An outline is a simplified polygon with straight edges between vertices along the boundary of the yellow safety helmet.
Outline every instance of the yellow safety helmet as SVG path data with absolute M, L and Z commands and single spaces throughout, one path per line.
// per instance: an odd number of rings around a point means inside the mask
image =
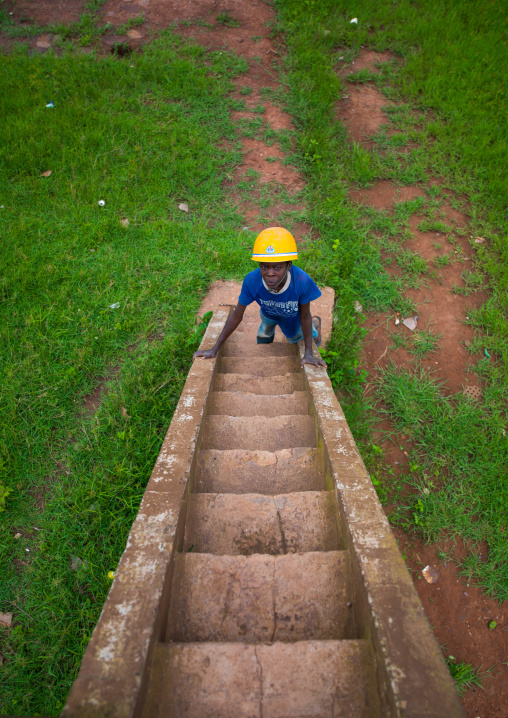
M 295 240 L 291 233 L 285 229 L 280 227 L 271 227 L 262 231 L 256 238 L 251 259 L 257 262 L 269 262 L 273 263 L 283 261 L 292 261 L 298 259 L 297 249 Z

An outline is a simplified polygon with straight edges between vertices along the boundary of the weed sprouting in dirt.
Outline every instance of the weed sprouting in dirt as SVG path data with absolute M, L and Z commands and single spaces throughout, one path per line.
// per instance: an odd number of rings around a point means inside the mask
M 439 340 L 441 335 L 437 335 L 429 330 L 420 330 L 418 329 L 413 332 L 408 349 L 410 353 L 417 357 L 422 357 L 436 350 Z
M 482 688 L 483 679 L 491 674 L 492 667 L 482 672 L 482 667 L 474 668 L 471 664 L 458 661 L 452 656 L 447 656 L 445 660 L 450 673 L 454 680 L 458 694 L 461 695 L 474 686 Z
M 241 22 L 237 19 L 230 15 L 226 10 L 217 14 L 216 18 L 216 22 L 227 27 L 236 28 L 241 26 Z

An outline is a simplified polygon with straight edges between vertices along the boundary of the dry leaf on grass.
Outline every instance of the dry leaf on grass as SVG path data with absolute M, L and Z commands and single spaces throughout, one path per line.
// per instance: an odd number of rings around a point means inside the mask
M 125 407 L 121 407 L 121 413 L 122 417 L 129 419 L 130 417 L 130 416 L 127 411 Z
M 39 176 L 43 177 L 47 177 L 51 176 L 52 172 L 51 170 L 48 170 L 44 172 Z
M 481 237 L 475 237 L 474 241 L 475 241 L 476 244 L 482 244 L 486 242 L 485 238 Z
M 12 620 L 12 613 L 1 613 L 0 611 L 0 626 L 7 627 L 7 628 L 11 626 Z
M 188 213 L 189 209 L 188 205 L 184 203 L 180 203 L 178 206 L 178 207 L 180 210 L 185 212 Z

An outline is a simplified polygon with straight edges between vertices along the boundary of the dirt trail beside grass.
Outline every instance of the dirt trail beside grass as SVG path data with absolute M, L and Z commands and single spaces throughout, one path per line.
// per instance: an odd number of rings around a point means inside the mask
M 468 271 L 472 263 L 466 201 L 439 186 L 438 180 L 429 176 L 426 182 L 401 187 L 384 180 L 367 189 L 351 187 L 350 201 L 393 216 L 397 204 L 436 194 L 443 200 L 439 208 L 441 231 L 426 228 L 426 217 L 416 210 L 409 219 L 410 230 L 398 257 L 395 253 L 387 270 L 395 277 L 403 270 L 401 258 L 415 252 L 433 267 L 420 285 L 405 291 L 417 307 L 418 328 L 438 336 L 435 350 L 423 358 L 422 365 L 432 368 L 450 395 L 468 388 L 481 393 L 481 383 L 470 365 L 480 357 L 484 347 L 476 346 L 476 356 L 468 350 L 475 343 L 474 330 L 466 324 L 469 311 L 485 302 L 486 291 L 468 285 Z M 233 113 L 233 120 L 241 125 L 261 118 L 270 129 L 280 132 L 295 130 L 291 117 L 273 100 L 279 85 L 277 71 L 282 50 L 269 36 L 268 24 L 276 18 L 273 8 L 260 0 L 229 2 L 222 0 L 108 0 L 100 10 L 102 21 L 118 26 L 143 13 L 145 22 L 124 36 L 115 36 L 115 43 L 125 43 L 135 51 L 156 32 L 173 24 L 181 35 L 192 38 L 210 50 L 230 49 L 248 61 L 250 69 L 236 80 L 233 97 L 245 105 Z M 445 654 L 475 666 L 495 667 L 491 675 L 483 680 L 483 690 L 473 689 L 465 693 L 462 700 L 468 717 L 501 718 L 507 716 L 508 609 L 485 597 L 477 587 L 458 575 L 456 564 L 443 556 L 449 546 L 441 545 L 442 555 L 398 529 L 394 530 L 439 644 L 446 644 Z M 301 243 L 314 235 L 311 227 L 297 216 L 306 209 L 301 194 L 306 180 L 295 168 L 283 163 L 286 155 L 278 141 L 271 145 L 257 135 L 250 138 L 239 132 L 244 159 L 227 181 L 228 192 L 236 200 L 244 216 L 246 229 L 256 232 L 268 224 L 287 224 Z M 340 74 L 344 82 L 343 98 L 337 104 L 337 116 L 345 125 L 352 142 L 360 143 L 368 149 L 373 147 L 372 137 L 388 120 L 383 108 L 393 106 L 372 83 L 347 84 L 349 74 L 364 69 L 375 71 L 378 63 L 395 59 L 389 54 L 366 50 L 352 63 L 345 62 Z M 391 363 L 402 368 L 414 360 L 409 342 L 416 336 L 397 322 L 405 316 L 366 315 L 367 334 L 362 355 L 362 367 L 369 373 L 365 393 L 371 392 L 380 371 Z M 76 20 L 85 4 L 76 0 L 62 0 L 58 3 L 27 1 L 12 3 L 15 20 L 27 16 L 41 23 Z M 376 426 L 375 439 L 396 474 L 407 469 L 410 444 L 406 436 L 397 436 L 387 421 Z M 420 570 L 429 563 L 439 572 L 439 582 L 429 585 L 423 579 Z M 54 42 L 36 37 L 28 41 L 34 52 L 45 52 Z M 102 52 L 110 52 L 111 38 L 103 38 Z M 497 631 L 489 631 L 488 622 L 496 619 Z

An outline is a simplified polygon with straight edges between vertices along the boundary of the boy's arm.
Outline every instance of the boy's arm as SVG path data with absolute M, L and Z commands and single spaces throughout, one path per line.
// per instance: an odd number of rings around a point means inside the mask
M 199 357 L 208 358 L 214 358 L 217 354 L 221 346 L 239 325 L 241 323 L 246 307 L 238 303 L 233 313 L 229 316 L 223 329 L 217 340 L 216 344 L 212 349 L 206 350 L 199 350 L 194 353 L 193 358 Z
M 312 318 L 310 308 L 310 302 L 305 304 L 300 304 L 300 317 L 305 348 L 305 352 L 301 362 L 302 368 L 305 363 L 317 366 L 326 367 L 326 363 L 320 358 L 314 358 L 312 351 Z

